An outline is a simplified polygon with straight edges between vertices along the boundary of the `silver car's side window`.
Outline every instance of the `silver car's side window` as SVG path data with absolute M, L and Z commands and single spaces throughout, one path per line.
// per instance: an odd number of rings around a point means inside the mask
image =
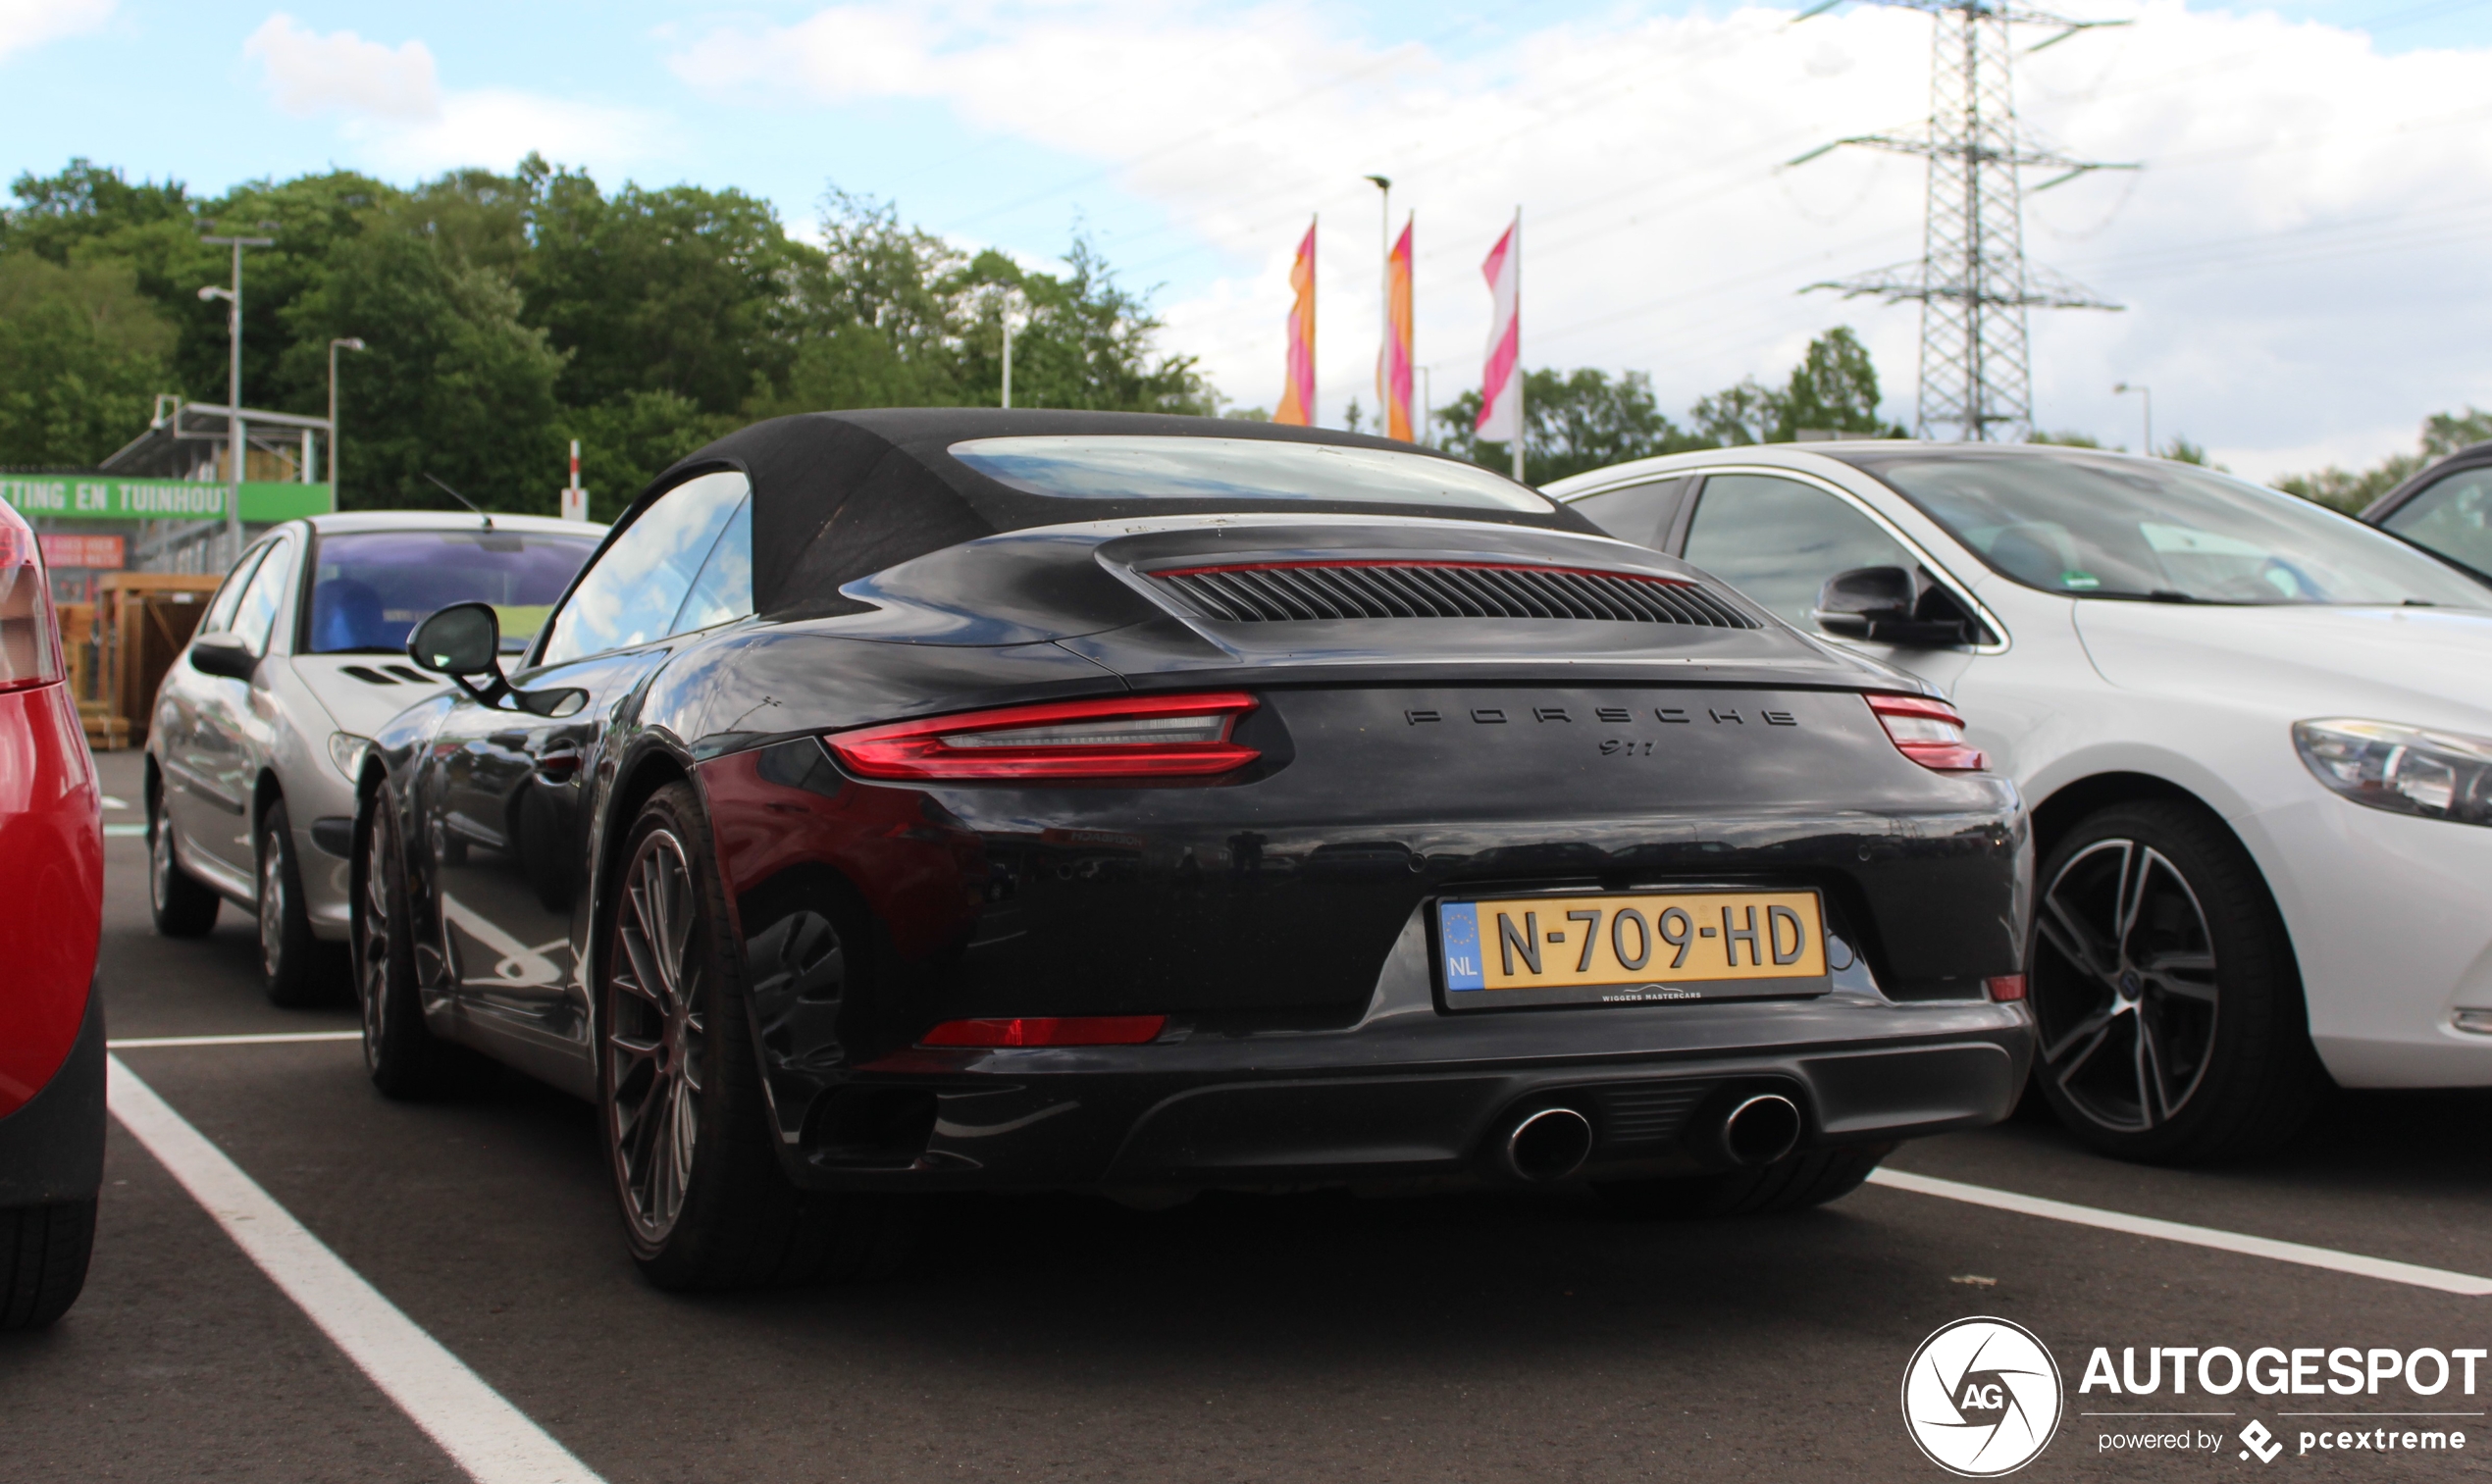
M 749 486 L 743 473 L 728 471 L 695 477 L 660 495 L 597 559 L 554 618 L 540 662 L 554 664 L 660 639 L 675 631 L 676 619 L 726 526 L 745 501 Z
M 230 628 L 254 654 L 265 654 L 276 619 L 283 606 L 294 570 L 292 542 L 282 541 L 272 545 L 240 595 Z
M 241 593 L 249 584 L 258 563 L 270 548 L 265 543 L 244 553 L 214 596 L 200 623 L 198 632 L 211 633 L 229 630 Z
M 1691 480 L 1682 477 L 1675 477 L 1596 493 L 1573 502 L 1573 507 L 1613 537 L 1656 549 L 1664 549 Z
M 1836 496 L 1812 486 L 1766 475 L 1717 475 L 1706 479 L 1687 537 L 1685 559 L 1727 582 L 1797 628 L 1814 631 L 1811 615 L 1822 585 L 1841 571 L 1883 566 L 1913 570 L 1916 560 L 1874 521 Z
M 2479 573 L 2492 574 L 2492 468 L 2477 468 L 2453 474 L 2406 501 L 2382 522 L 2387 529 Z

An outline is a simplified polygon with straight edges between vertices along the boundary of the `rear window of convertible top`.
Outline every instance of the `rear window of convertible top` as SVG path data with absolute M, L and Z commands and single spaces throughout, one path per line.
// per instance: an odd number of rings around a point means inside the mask
M 980 438 L 954 443 L 950 456 L 1012 488 L 1039 495 L 1101 500 L 1293 500 L 1549 513 L 1553 507 L 1540 494 L 1493 473 L 1443 458 L 1379 449 L 1243 438 L 1152 435 L 1069 435 Z

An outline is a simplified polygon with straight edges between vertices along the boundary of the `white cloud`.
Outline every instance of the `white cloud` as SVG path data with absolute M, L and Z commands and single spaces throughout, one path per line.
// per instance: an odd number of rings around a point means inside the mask
M 50 41 L 100 27 L 115 13 L 116 0 L 0 0 L 0 60 Z
M 663 151 L 663 120 L 645 110 L 550 97 L 503 87 L 443 91 L 430 48 L 418 39 L 391 46 L 364 39 L 351 30 L 316 34 L 283 12 L 274 14 L 245 41 L 244 52 L 262 63 L 269 91 L 280 110 L 296 117 L 340 114 L 339 136 L 362 161 L 397 174 L 425 174 L 479 164 L 507 167 L 532 150 L 561 163 L 613 172 Z
M 1137 225 L 1092 213 L 1117 269 L 1136 284 L 1185 276 L 1167 311 L 1168 347 L 1196 353 L 1230 395 L 1269 406 L 1278 390 L 1288 256 L 1311 212 L 1323 212 L 1321 378 L 1330 420 L 1353 392 L 1372 404 L 1378 249 L 1374 170 L 1393 177 L 1395 207 L 1419 210 L 1419 349 L 1440 404 L 1476 380 L 1488 304 L 1477 263 L 1519 200 L 1526 216 L 1525 346 L 1530 364 L 1646 368 L 1670 410 L 1747 373 L 1779 378 L 1813 333 L 1846 321 L 1864 333 L 1886 374 L 1890 415 L 1911 420 L 1918 313 L 1796 290 L 1917 255 L 1924 182 L 1917 161 L 1850 149 L 1790 171 L 1780 165 L 1817 143 L 1876 129 L 1909 129 L 1927 107 L 1930 19 L 1866 5 L 1793 26 L 1788 9 L 1639 18 L 1621 10 L 1464 52 L 1368 43 L 1328 12 L 1290 2 L 1243 8 L 1108 1 L 866 0 L 782 27 L 712 29 L 676 52 L 677 75 L 713 95 L 833 108 L 893 98 L 939 101 L 972 127 L 1099 163 L 1057 179 L 997 179 L 994 212 L 948 226 L 984 232 L 1013 204 L 1038 199 L 1060 221 L 1104 179 L 1159 214 Z M 2101 175 L 2032 199 L 2028 251 L 2129 306 L 2125 313 L 2039 312 L 2032 319 L 2038 422 L 2135 443 L 2137 403 L 2109 392 L 2115 381 L 2154 385 L 2158 439 L 2182 433 L 2248 472 L 2270 475 L 2320 459 L 2369 459 L 2410 444 L 2425 413 L 2492 396 L 2480 250 L 2492 230 L 2492 156 L 2482 151 L 2484 49 L 2378 55 L 2364 35 L 2338 27 L 2147 0 L 2131 27 L 2084 36 L 2019 61 L 2019 112 L 2045 137 L 2088 159 L 2145 161 L 2139 176 Z
M 334 112 L 396 121 L 428 122 L 441 118 L 442 102 L 433 55 L 421 40 L 408 40 L 395 47 L 365 40 L 350 29 L 321 35 L 302 26 L 286 13 L 275 13 L 244 42 L 244 53 L 262 62 L 265 82 L 281 110 L 299 118 Z
M 438 118 L 415 127 L 382 129 L 358 124 L 346 130 L 375 164 L 391 172 L 425 174 L 483 163 L 505 167 L 532 150 L 561 164 L 586 166 L 601 174 L 615 174 L 666 151 L 662 119 L 646 111 L 500 89 L 478 89 L 448 93 Z

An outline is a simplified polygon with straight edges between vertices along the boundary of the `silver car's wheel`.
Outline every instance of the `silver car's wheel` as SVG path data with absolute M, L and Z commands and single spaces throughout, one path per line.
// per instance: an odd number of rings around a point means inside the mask
M 2155 1129 L 2181 1113 L 2204 1082 L 2218 1022 L 2217 960 L 2206 911 L 2179 867 L 2155 847 L 2129 838 L 2095 842 L 2066 861 L 2045 888 L 2036 917 L 2035 1006 L 2042 1034 L 2041 1069 L 2073 1104 L 2103 1129 L 2135 1133 Z
M 173 824 L 159 802 L 150 819 L 149 852 L 149 882 L 151 913 L 156 930 L 166 937 L 188 938 L 202 936 L 212 929 L 222 900 L 213 890 L 195 880 L 180 865 L 173 837 Z
M 2234 1158 L 2275 1147 L 2303 1122 L 2324 1081 L 2312 1054 L 2292 944 L 2255 863 L 2219 818 L 2188 801 L 2154 798 L 2109 806 L 2075 823 L 2047 852 L 2028 947 L 2029 994 L 2038 1035 L 2034 1084 L 2070 1131 L 2097 1150 L 2122 1157 L 2178 1164 Z
M 696 950 L 699 903 L 684 846 L 674 833 L 660 828 L 644 836 L 623 879 L 616 914 L 604 1031 L 607 1086 L 607 1128 L 628 1217 L 640 1241 L 652 1247 L 666 1242 L 682 1211 L 701 1145 L 701 1081 L 706 1033 L 702 1004 L 706 954 Z
M 285 970 L 285 922 L 287 903 L 283 854 L 272 849 L 264 851 L 259 873 L 257 917 L 264 978 L 272 983 L 280 982 Z

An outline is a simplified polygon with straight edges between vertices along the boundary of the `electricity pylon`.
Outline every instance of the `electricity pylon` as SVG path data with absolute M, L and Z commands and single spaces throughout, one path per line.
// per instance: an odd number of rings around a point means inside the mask
M 1876 133 L 1838 140 L 1789 162 L 1795 166 L 1848 144 L 1918 156 L 1928 161 L 1925 249 L 1920 260 L 1809 287 L 1923 305 L 1916 437 L 1933 438 L 1945 427 L 1959 440 L 2022 441 L 2031 436 L 2032 419 L 2026 311 L 2030 308 L 2122 308 L 2059 275 L 2026 261 L 2022 245 L 2020 169 L 2046 166 L 2062 172 L 2034 190 L 2051 188 L 2095 171 L 2138 166 L 2079 161 L 2036 145 L 2020 130 L 2012 103 L 2010 25 L 2056 26 L 2060 32 L 2030 49 L 2037 51 L 2090 28 L 2127 22 L 2080 22 L 1991 0 L 1870 0 L 1931 14 L 1935 22 L 1931 113 L 1924 138 Z M 1799 17 L 1802 21 L 1844 2 L 1827 0 Z

